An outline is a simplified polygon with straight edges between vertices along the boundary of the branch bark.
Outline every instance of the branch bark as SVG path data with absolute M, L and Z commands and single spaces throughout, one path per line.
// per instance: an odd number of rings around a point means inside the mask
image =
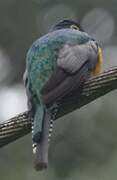
M 68 98 L 64 99 L 60 102 L 61 104 L 61 106 L 56 116 L 56 120 L 57 119 L 62 116 L 73 111 L 78 108 L 80 108 L 85 105 L 98 98 L 117 88 L 117 66 L 116 66 L 105 72 L 104 72 L 98 76 L 91 78 L 87 81 L 85 83 L 82 90 L 80 97 L 78 92 L 76 92 L 71 96 Z M 31 122 L 32 118 L 31 116 L 31 112 L 27 111 L 27 112 L 22 113 L 0 124 L 0 147 L 2 147 L 5 145 L 10 143 L 23 136 L 27 134 L 31 131 Z

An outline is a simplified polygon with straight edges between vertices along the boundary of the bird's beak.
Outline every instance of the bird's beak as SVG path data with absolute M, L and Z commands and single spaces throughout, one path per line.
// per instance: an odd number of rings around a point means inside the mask
M 98 57 L 96 66 L 94 72 L 93 70 L 93 75 L 98 75 L 101 71 L 101 69 L 103 61 L 103 57 L 102 48 L 101 49 L 98 45 Z

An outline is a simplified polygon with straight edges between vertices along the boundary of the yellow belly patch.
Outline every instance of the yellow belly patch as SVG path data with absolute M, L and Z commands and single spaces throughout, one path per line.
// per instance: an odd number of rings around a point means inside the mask
M 102 50 L 99 46 L 98 48 L 98 58 L 96 66 L 92 73 L 94 76 L 98 75 L 101 71 L 101 69 L 103 61 L 103 55 Z

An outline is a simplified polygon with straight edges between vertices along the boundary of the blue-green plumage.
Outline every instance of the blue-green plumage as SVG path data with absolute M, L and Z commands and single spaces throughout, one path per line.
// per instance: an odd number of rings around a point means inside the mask
M 86 33 L 79 30 L 72 29 L 68 28 L 73 22 L 70 24 L 65 20 L 65 28 L 60 25 L 54 28 L 54 30 L 34 42 L 30 48 L 27 54 L 26 63 L 25 84 L 27 89 L 30 107 L 34 117 L 34 122 L 32 134 L 34 143 L 40 143 L 40 150 L 44 140 L 44 138 L 47 139 L 47 136 L 43 135 L 44 133 L 44 124 L 47 120 L 46 117 L 48 117 L 48 123 L 51 118 L 51 114 L 47 106 L 48 103 L 52 105 L 55 103 L 57 98 L 62 98 L 73 91 L 77 84 L 77 89 L 82 83 L 87 78 L 88 78 L 91 71 L 95 67 L 97 59 L 97 48 L 96 44 L 92 38 Z M 94 59 L 94 62 L 89 63 L 89 59 Z M 45 161 L 41 157 L 40 162 Z M 87 43 L 91 41 L 92 43 Z M 42 151 L 44 151 L 42 147 Z
M 26 63 L 27 73 L 28 71 L 27 77 L 28 81 L 28 85 L 33 97 L 32 100 L 33 105 L 35 108 L 35 115 L 34 119 L 38 119 L 38 129 L 37 126 L 33 128 L 41 132 L 42 130 L 42 122 L 44 114 L 44 106 L 43 101 L 41 97 L 41 90 L 47 81 L 48 81 L 57 65 L 57 60 L 59 51 L 63 46 L 64 44 L 73 45 L 79 44 L 83 44 L 90 40 L 91 38 L 89 35 L 83 32 L 78 31 L 70 29 L 64 29 L 62 30 L 58 30 L 50 33 L 46 35 L 34 42 L 27 55 Z
M 51 75 L 53 71 L 56 67 L 56 63 L 59 50 L 63 47 L 64 44 L 74 45 L 79 44 L 83 44 L 92 39 L 91 38 L 88 34 L 78 31 L 71 29 L 64 29 L 62 30 L 58 30 L 50 33 L 37 40 L 38 41 L 34 42 L 27 55 L 26 63 L 26 67 L 28 72 L 28 78 L 30 82 L 31 80 L 36 87 L 36 88 L 40 88 L 37 90 L 40 90 L 43 86 L 44 83 L 48 80 Z M 38 84 L 38 80 L 40 81 Z

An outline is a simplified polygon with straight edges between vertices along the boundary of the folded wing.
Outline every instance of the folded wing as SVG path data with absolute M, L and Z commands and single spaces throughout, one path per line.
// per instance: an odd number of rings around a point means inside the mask
M 44 102 L 47 104 L 52 103 L 55 101 L 60 99 L 73 91 L 81 86 L 85 80 L 89 78 L 90 75 L 92 70 L 94 70 L 97 62 L 98 52 L 98 48 L 95 42 L 96 41 L 89 41 L 88 43 L 81 45 L 77 45 L 73 46 L 65 45 L 64 46 L 59 52 L 59 53 L 57 61 L 57 67 L 49 80 L 43 88 L 41 92 L 43 97 Z

